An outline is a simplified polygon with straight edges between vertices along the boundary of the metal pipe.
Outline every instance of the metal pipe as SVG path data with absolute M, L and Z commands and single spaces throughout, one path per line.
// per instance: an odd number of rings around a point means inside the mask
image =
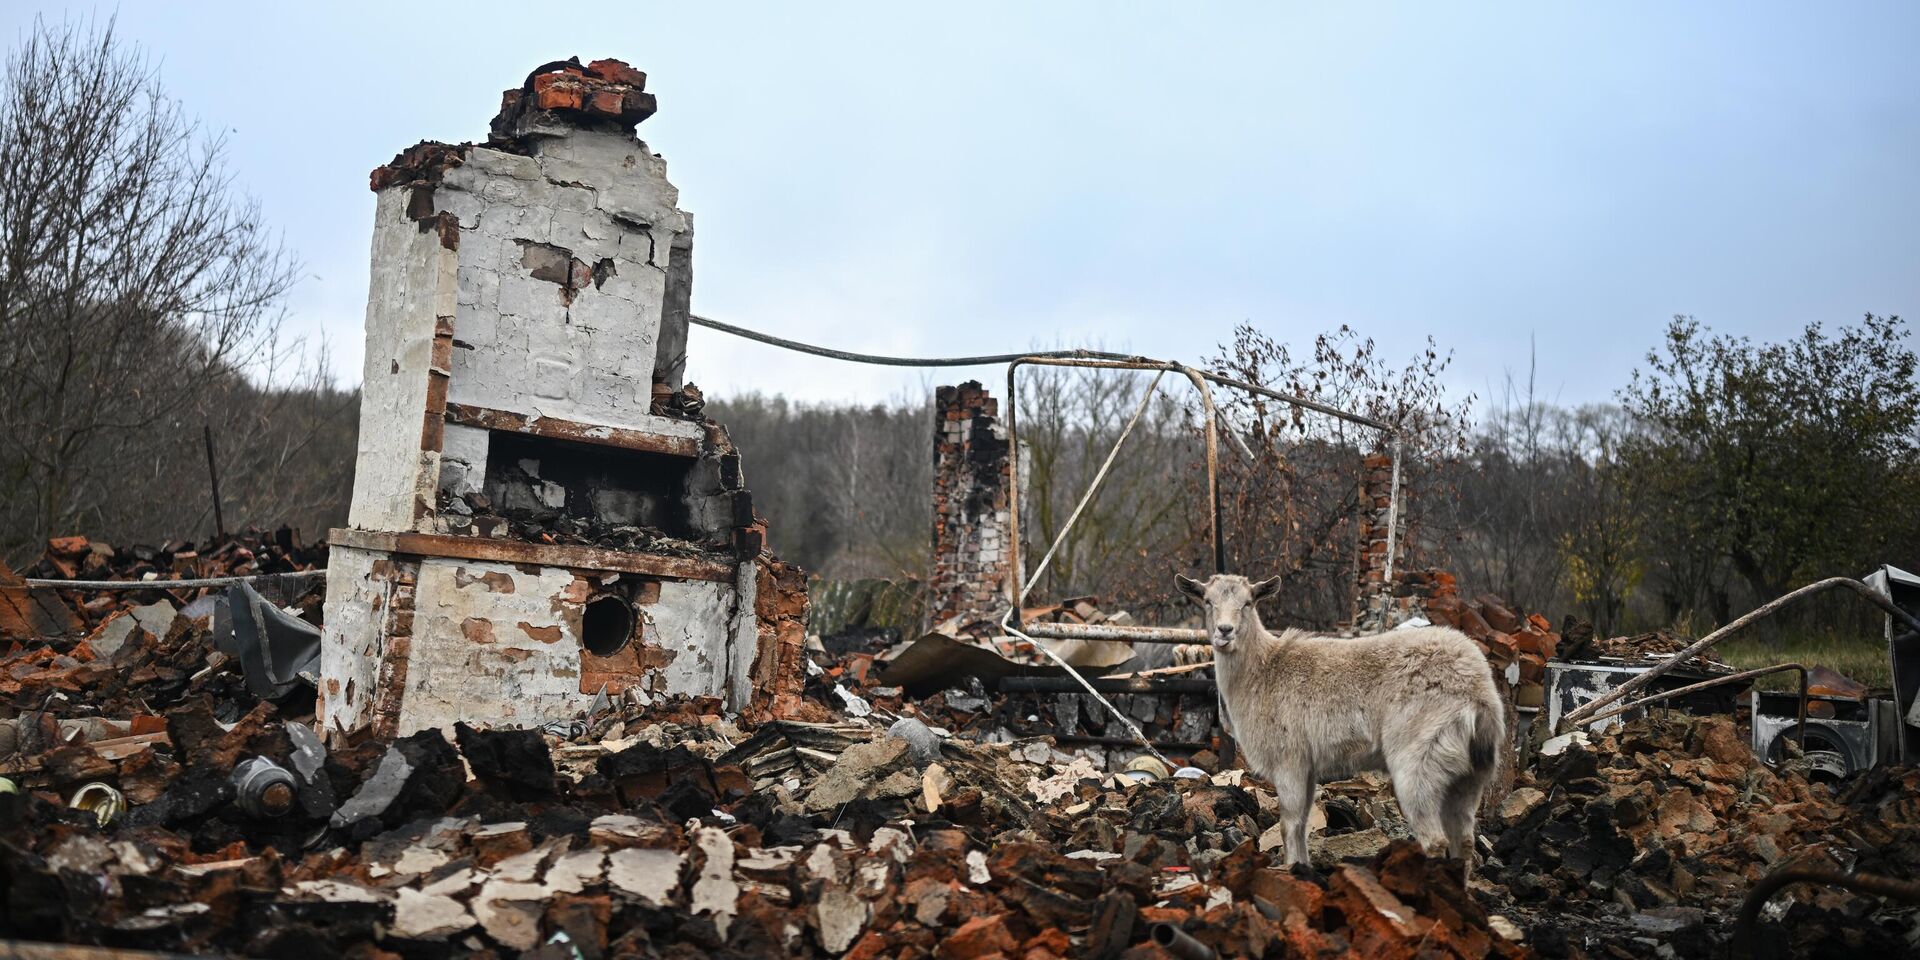
M 1138 742 L 1129 738 L 1066 734 L 1048 734 L 1058 743 L 1066 743 L 1118 747 L 1139 747 Z M 1187 741 L 1151 741 L 1151 745 L 1157 749 L 1191 753 L 1212 748 L 1212 744 L 1208 743 Z
M 1920 631 L 1920 621 L 1883 597 L 1861 581 L 1845 577 L 1833 577 L 1807 585 L 1759 606 L 1726 625 L 1703 637 L 1658 665 L 1630 679 L 1616 688 L 1562 717 L 1562 729 L 1570 729 L 1588 721 L 1602 709 L 1644 688 L 1653 680 L 1734 633 L 1772 614 L 1793 601 L 1836 587 L 1846 586 L 1912 629 Z
M 1107 710 L 1130 733 L 1140 746 L 1171 767 L 1171 762 L 1155 748 L 1131 717 L 1121 711 L 1103 695 L 1078 671 L 1047 644 L 1025 634 L 1011 623 L 1018 610 L 1017 605 L 1010 608 L 1001 620 L 1002 629 L 1016 637 L 1026 640 L 1056 663 L 1081 687 Z
M 1205 453 L 1209 500 L 1210 536 L 1212 541 L 1216 574 L 1227 573 L 1224 538 L 1221 527 L 1222 505 L 1218 479 L 1218 438 L 1217 413 L 1207 381 L 1195 370 L 1177 364 L 1174 366 L 1189 377 L 1200 394 L 1205 412 L 1207 428 Z
M 1587 720 L 1588 724 L 1611 718 L 1656 702 L 1714 687 L 1779 672 L 1793 670 L 1798 672 L 1799 688 L 1796 737 L 1803 745 L 1807 713 L 1809 679 L 1807 666 L 1797 663 L 1785 663 L 1768 667 L 1747 670 L 1670 690 L 1617 707 Z
M 146 589 L 169 590 L 227 586 L 232 583 L 279 579 L 301 579 L 326 576 L 327 570 L 323 568 L 312 570 L 196 579 L 133 581 L 44 579 L 28 578 L 23 581 L 27 586 L 82 590 L 139 590 Z
M 1398 535 L 1402 457 L 1403 443 L 1400 437 L 1395 435 L 1391 447 L 1392 456 L 1387 533 L 1387 541 L 1382 589 L 1390 591 L 1392 587 Z
M 1212 382 L 1270 398 L 1291 405 L 1383 431 L 1392 436 L 1398 436 L 1398 430 L 1395 425 L 1364 415 L 1354 413 L 1304 398 L 1284 393 L 1244 381 L 1202 370 L 1201 375 Z
M 1182 960 L 1214 960 L 1216 953 L 1212 948 L 1200 942 L 1175 925 L 1167 922 L 1157 922 L 1150 929 L 1150 938 L 1153 943 Z
M 1206 631 L 1189 628 L 1140 626 L 1131 625 L 1037 622 L 1024 625 L 1023 630 L 1033 637 L 1062 640 L 1082 640 L 1169 644 L 1195 644 L 1208 642 Z
M 1754 938 L 1760 913 L 1766 902 L 1782 889 L 1796 883 L 1817 883 L 1836 886 L 1858 893 L 1868 893 L 1912 903 L 1920 903 L 1920 882 L 1860 873 L 1847 873 L 1819 867 L 1797 866 L 1782 869 L 1768 875 L 1756 884 L 1743 903 L 1737 918 L 1732 943 L 1733 957 L 1754 957 Z
M 1214 693 L 1217 688 L 1214 680 L 1206 679 L 1159 680 L 1143 678 L 1108 680 L 1094 677 L 1087 682 L 1095 692 L 1106 694 L 1139 694 L 1159 696 L 1172 696 Z M 1027 693 L 1078 693 L 1085 688 L 1074 679 L 1059 677 L 1012 676 L 999 679 L 995 685 L 1000 692 Z
M 191 960 L 188 954 L 154 952 L 126 948 L 7 939 L 0 941 L 0 960 Z

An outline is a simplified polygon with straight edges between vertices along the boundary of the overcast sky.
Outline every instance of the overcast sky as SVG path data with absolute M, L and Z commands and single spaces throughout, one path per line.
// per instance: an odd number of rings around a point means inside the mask
M 344 380 L 358 380 L 372 204 L 366 173 L 418 139 L 482 140 L 501 93 L 547 59 L 619 57 L 646 71 L 661 112 L 640 127 L 698 220 L 695 312 L 805 340 L 868 352 L 948 355 L 1089 344 L 1190 361 L 1204 358 L 1244 320 L 1298 344 L 1344 322 L 1408 355 L 1429 335 L 1456 352 L 1455 389 L 1486 394 L 1536 346 L 1543 391 L 1565 403 L 1608 399 L 1676 312 L 1762 339 L 1871 312 L 1920 316 L 1920 57 L 1920 4 L 1791 3 L 1278 5 L 1089 3 L 847 4 L 354 4 L 124 2 L 118 28 L 157 57 L 167 88 L 208 124 L 230 130 L 232 169 L 308 267 L 289 304 L 294 329 L 325 339 Z M 823 400 L 918 394 L 931 375 L 803 359 L 696 329 L 688 375 L 713 394 L 755 389 Z M 14 1 L 0 12 L 0 27 L 15 40 L 38 12 L 54 20 L 113 8 Z

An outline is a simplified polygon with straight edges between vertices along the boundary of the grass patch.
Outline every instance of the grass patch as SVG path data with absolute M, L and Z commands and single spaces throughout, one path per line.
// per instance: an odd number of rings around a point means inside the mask
M 1740 669 L 1750 669 L 1786 662 L 1799 662 L 1809 667 L 1822 666 L 1846 675 L 1871 688 L 1888 688 L 1892 682 L 1886 641 L 1879 636 L 1863 637 L 1857 634 L 1809 633 L 1784 635 L 1770 642 L 1752 637 L 1734 637 L 1716 645 L 1714 649 L 1729 663 Z M 1761 678 L 1758 685 L 1767 690 L 1797 690 L 1797 676 L 1790 671 Z

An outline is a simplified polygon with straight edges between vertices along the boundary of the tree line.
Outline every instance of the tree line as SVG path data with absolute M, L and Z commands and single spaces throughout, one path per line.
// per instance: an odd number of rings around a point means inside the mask
M 8 59 L 0 99 L 0 558 L 22 564 L 52 536 L 77 533 L 115 543 L 204 538 L 214 526 L 207 437 L 227 527 L 296 525 L 312 540 L 345 520 L 355 456 L 358 395 L 326 380 L 324 359 L 282 336 L 286 297 L 300 270 L 225 168 L 223 144 L 165 94 L 149 61 L 104 28 L 39 23 Z M 1678 316 L 1609 403 L 1568 408 L 1539 400 L 1529 371 L 1489 398 L 1454 396 L 1443 385 L 1451 356 L 1432 340 L 1411 350 L 1384 346 L 1344 326 L 1298 350 L 1247 324 L 1203 362 L 1220 373 L 1399 425 L 1413 553 L 1403 562 L 1452 571 L 1467 592 L 1492 591 L 1524 610 L 1583 616 L 1610 633 L 1672 626 L 1696 633 L 1809 580 L 1891 564 L 1920 567 L 1916 361 L 1903 320 L 1870 315 L 1832 328 L 1816 322 L 1780 342 L 1754 342 Z M 1027 556 L 1049 546 L 1137 409 L 1141 415 L 1105 482 L 1035 590 L 1039 597 L 1097 596 L 1146 620 L 1178 613 L 1169 578 L 1212 565 L 1199 403 L 1186 379 L 1139 371 L 1026 368 L 1020 382 Z M 778 552 L 825 578 L 920 578 L 930 564 L 932 396 L 872 404 L 821 404 L 747 393 L 707 404 L 744 453 L 748 482 Z M 1378 430 L 1216 387 L 1221 437 L 1218 475 L 1225 549 L 1232 569 L 1286 577 L 1275 615 L 1303 626 L 1332 627 L 1352 614 L 1361 458 L 1385 446 Z M 1808 622 L 1867 622 L 1852 607 L 1814 604 Z

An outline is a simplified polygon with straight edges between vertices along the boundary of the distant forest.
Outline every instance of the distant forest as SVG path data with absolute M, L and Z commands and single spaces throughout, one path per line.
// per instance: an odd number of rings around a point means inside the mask
M 1836 574 L 1860 575 L 1882 562 L 1920 568 L 1915 362 L 1902 321 L 1872 317 L 1831 331 L 1815 325 L 1785 343 L 1753 343 L 1678 317 L 1613 403 L 1567 410 L 1538 400 L 1527 379 L 1514 378 L 1493 398 L 1449 397 L 1440 385 L 1449 357 L 1430 343 L 1393 361 L 1383 347 L 1346 328 L 1324 335 L 1299 355 L 1247 325 L 1207 363 L 1219 372 L 1404 425 L 1411 564 L 1453 572 L 1465 593 L 1493 592 L 1526 611 L 1580 616 L 1613 633 L 1670 627 L 1697 633 L 1804 582 Z M 16 565 L 36 555 L 48 535 L 76 533 L 118 544 L 204 538 L 213 531 L 204 438 L 212 428 L 228 527 L 294 525 L 311 541 L 345 520 L 355 454 L 358 395 L 315 381 L 272 388 L 235 375 L 212 378 L 170 415 L 94 447 L 83 464 L 87 485 L 48 522 L 20 478 L 34 476 L 16 444 L 0 450 L 0 478 L 13 478 L 0 511 L 0 543 Z M 1208 567 L 1201 426 L 1191 384 L 1146 373 L 1039 368 L 1022 373 L 1020 414 L 1028 475 L 1024 531 L 1031 550 L 1047 546 L 1150 386 L 1156 392 L 1097 497 L 1035 591 L 1037 597 L 1096 596 L 1147 621 L 1185 613 L 1167 587 L 1172 574 Z M 823 579 L 922 578 L 930 561 L 932 401 L 824 405 L 755 394 L 709 400 L 706 414 L 724 424 L 743 453 L 746 475 L 775 550 Z M 1224 427 L 1221 467 L 1227 549 L 1234 569 L 1287 577 L 1276 613 L 1292 624 L 1329 627 L 1350 612 L 1360 458 L 1382 448 L 1373 430 L 1217 388 Z M 1817 601 L 1783 621 L 1783 629 L 1873 630 L 1870 612 L 1842 600 Z
M 229 528 L 295 526 L 312 542 L 345 521 L 356 451 L 358 396 L 327 381 L 324 358 L 283 337 L 286 294 L 302 273 L 226 168 L 224 141 L 168 97 L 145 55 L 104 31 L 41 24 L 9 54 L 0 88 L 0 412 L 0 559 L 23 566 L 54 536 L 80 534 L 113 544 L 208 538 L 219 516 Z M 1907 323 L 1872 315 L 1836 328 L 1815 323 L 1782 342 L 1753 342 L 1678 316 L 1609 404 L 1566 409 L 1539 400 L 1529 372 L 1488 397 L 1450 396 L 1442 386 L 1450 355 L 1436 342 L 1380 344 L 1342 326 L 1297 351 L 1248 324 L 1201 363 L 1224 374 L 1400 425 L 1414 550 L 1406 563 L 1450 570 L 1467 593 L 1494 592 L 1522 610 L 1587 617 L 1603 632 L 1669 627 L 1696 633 L 1815 578 L 1862 574 L 1882 562 L 1920 568 L 1920 387 Z M 1094 595 L 1147 621 L 1168 615 L 1170 575 L 1207 567 L 1205 482 L 1196 399 L 1182 377 L 1042 367 L 1022 374 L 1027 542 L 1048 545 L 1143 397 L 1143 419 L 1093 504 L 1038 586 L 1038 597 Z M 748 394 L 711 400 L 706 410 L 731 430 L 774 548 L 824 578 L 921 578 L 929 565 L 932 423 L 930 397 L 879 404 L 819 404 Z M 1351 611 L 1360 459 L 1383 446 L 1377 431 L 1220 388 L 1225 544 L 1234 570 L 1286 577 L 1275 613 L 1300 626 L 1330 626 Z M 1868 611 L 1844 598 L 1802 606 L 1779 629 L 1870 625 Z

